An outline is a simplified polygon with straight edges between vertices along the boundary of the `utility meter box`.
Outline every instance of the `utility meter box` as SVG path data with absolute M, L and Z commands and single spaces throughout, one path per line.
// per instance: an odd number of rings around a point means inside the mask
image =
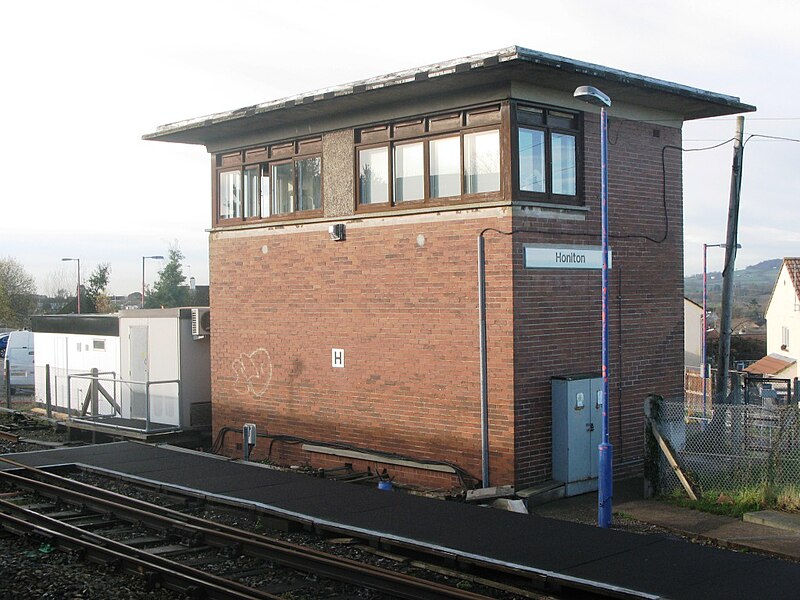
M 598 485 L 598 446 L 601 440 L 602 404 L 603 379 L 598 373 L 552 377 L 552 447 L 553 479 L 565 483 L 565 495 L 570 496 L 597 490 Z

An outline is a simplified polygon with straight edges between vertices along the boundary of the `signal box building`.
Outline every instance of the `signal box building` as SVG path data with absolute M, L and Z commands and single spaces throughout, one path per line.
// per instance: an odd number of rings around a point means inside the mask
M 612 260 L 610 279 L 610 429 L 618 474 L 642 469 L 642 403 L 648 393 L 683 396 L 683 257 L 681 129 L 683 121 L 755 110 L 733 97 L 516 47 L 512 47 L 160 127 L 144 139 L 204 145 L 211 156 L 210 282 L 213 430 L 234 429 L 223 445 L 227 454 L 240 454 L 242 424 L 252 421 L 261 433 L 292 437 L 257 444 L 252 456 L 290 464 L 387 466 L 397 480 L 444 487 L 456 483 L 456 474 L 524 488 L 553 477 L 553 383 L 600 370 L 601 361 L 600 186 L 599 110 L 572 97 L 577 86 L 592 85 L 609 95 L 609 205 Z M 478 239 L 484 240 L 488 436 L 482 437 L 478 273 Z

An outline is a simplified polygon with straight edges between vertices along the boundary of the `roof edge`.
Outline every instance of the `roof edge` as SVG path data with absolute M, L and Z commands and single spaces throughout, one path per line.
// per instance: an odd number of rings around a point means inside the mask
M 573 59 L 515 46 L 518 55 L 520 59 L 575 72 L 583 72 L 589 76 L 607 79 L 622 83 L 633 84 L 639 83 L 641 87 L 650 88 L 669 93 L 692 97 L 696 99 L 721 104 L 740 109 L 740 112 L 752 112 L 756 110 L 755 106 L 741 102 L 739 97 L 709 91 L 698 88 L 638 74 L 631 72 Z
M 536 64 L 570 73 L 582 73 L 588 76 L 674 95 L 682 96 L 726 107 L 725 114 L 756 111 L 756 106 L 742 103 L 738 97 L 712 92 L 634 73 L 530 49 L 516 45 L 439 62 L 303 93 L 257 104 L 179 121 L 158 126 L 155 132 L 142 135 L 142 139 L 160 141 L 178 133 L 291 107 L 408 83 L 413 83 L 451 74 L 486 68 L 516 60 Z

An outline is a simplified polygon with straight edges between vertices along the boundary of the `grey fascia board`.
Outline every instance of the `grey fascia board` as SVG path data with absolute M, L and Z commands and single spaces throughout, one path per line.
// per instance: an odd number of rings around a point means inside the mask
M 666 93 L 688 97 L 713 103 L 738 108 L 743 112 L 751 112 L 756 110 L 756 106 L 742 103 L 738 97 L 722 94 L 612 68 L 519 47 L 516 47 L 519 59 L 554 68 L 577 73 L 582 73 L 589 76 L 613 81 L 636 87 L 647 88 Z
M 516 46 L 477 54 L 392 73 L 350 83 L 321 89 L 245 107 L 158 126 L 155 132 L 143 135 L 142 140 L 164 140 L 177 134 L 273 111 L 394 86 L 417 82 L 516 60 L 527 62 L 570 73 L 575 73 L 668 94 L 676 95 L 736 109 L 740 112 L 750 112 L 756 110 L 754 106 L 742 103 L 738 97 L 721 94 L 607 67 Z
M 456 68 L 469 63 L 470 69 L 483 66 L 484 60 L 497 56 L 499 60 L 504 61 L 516 58 L 516 46 L 502 50 L 488 52 L 375 77 L 346 84 L 320 89 L 251 106 L 194 118 L 160 126 L 152 133 L 143 135 L 144 140 L 158 139 L 167 135 L 236 119 L 252 115 L 290 107 L 294 105 L 303 104 L 305 99 L 312 98 L 314 102 L 386 87 L 419 81 L 419 76 L 425 74 L 430 78 L 456 72 Z

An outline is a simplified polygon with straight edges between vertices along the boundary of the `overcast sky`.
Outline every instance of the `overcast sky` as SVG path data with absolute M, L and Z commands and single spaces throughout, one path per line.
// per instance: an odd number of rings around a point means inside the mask
M 31 1 L 4 3 L 0 47 L 2 54 L 2 212 L 0 216 L 0 256 L 16 257 L 36 279 L 42 294 L 74 281 L 75 263 L 62 263 L 62 257 L 79 257 L 85 278 L 99 262 L 111 263 L 110 292 L 120 294 L 140 289 L 142 256 L 164 254 L 176 243 L 185 255 L 186 272 L 202 284 L 208 283 L 208 228 L 210 224 L 210 160 L 202 147 L 141 141 L 141 136 L 164 124 L 488 50 L 517 45 L 735 96 L 759 108 L 746 118 L 745 133 L 800 139 L 800 80 L 796 75 L 800 60 L 800 5 L 794 1 L 606 1 L 583 0 L 507 2 L 460 1 L 346 2 L 307 0 L 300 2 L 170 0 L 126 2 Z M 745 146 L 738 268 L 770 258 L 800 255 L 800 143 L 753 137 Z M 684 153 L 685 273 L 701 271 L 703 243 L 724 243 L 733 146 L 728 144 L 711 151 Z M 683 127 L 685 148 L 708 146 L 734 137 L 735 117 L 690 122 Z M 722 250 L 709 252 L 709 268 L 721 268 Z M 151 282 L 162 263 L 149 260 L 147 280 Z

